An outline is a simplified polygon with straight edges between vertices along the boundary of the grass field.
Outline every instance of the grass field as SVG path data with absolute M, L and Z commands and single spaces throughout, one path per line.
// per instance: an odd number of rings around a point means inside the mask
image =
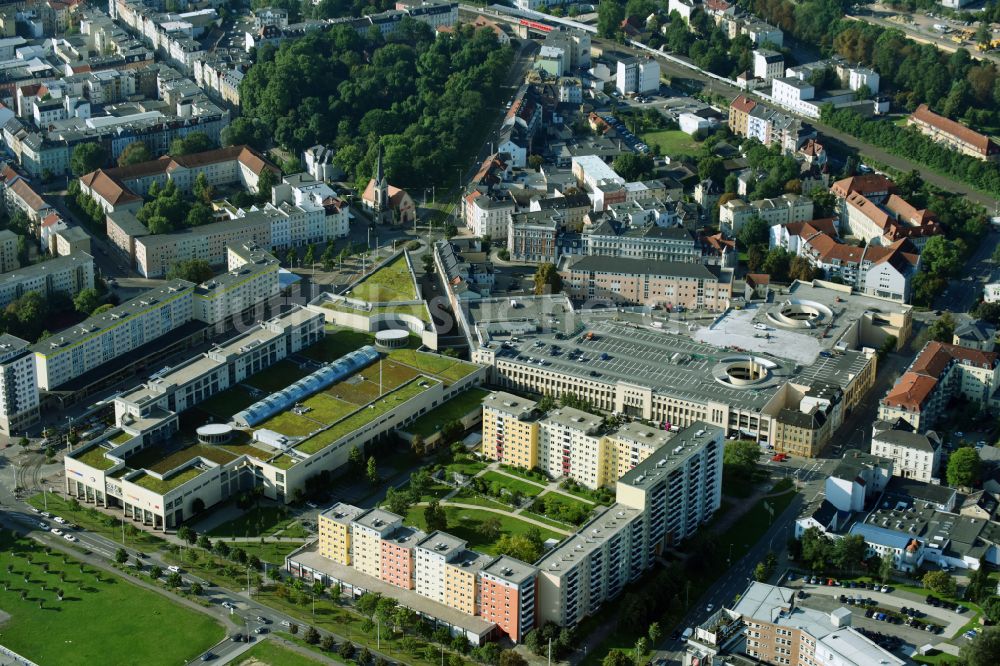
M 156 593 L 133 585 L 111 574 L 86 566 L 81 571 L 78 561 L 60 554 L 46 554 L 40 545 L 29 539 L 15 540 L 9 531 L 3 530 L 0 540 L 0 565 L 14 567 L 10 575 L 5 574 L 6 591 L 0 586 L 0 606 L 13 617 L 1 627 L 3 645 L 40 664 L 58 664 L 62 666 L 101 664 L 179 664 L 193 658 L 223 637 L 223 628 L 206 615 L 185 608 Z M 175 636 L 183 636 L 185 640 L 166 640 L 162 633 L 165 627 Z M 57 599 L 57 589 L 64 590 L 63 602 Z M 49 566 L 49 572 L 43 572 L 42 563 Z
M 570 497 L 557 493 L 546 492 L 542 497 L 547 508 L 551 504 L 555 504 L 559 507 L 560 513 L 552 516 L 548 513 L 542 513 L 545 517 L 558 523 L 566 522 L 560 518 L 562 508 L 575 508 L 583 515 L 589 517 L 591 512 L 594 508 L 594 504 Z M 536 501 L 531 507 L 537 512 L 541 512 L 541 501 Z
M 476 509 L 469 509 L 445 506 L 448 522 L 447 532 L 459 538 L 467 540 L 470 548 L 491 555 L 496 555 L 496 543 L 485 538 L 479 531 L 480 525 L 488 519 L 495 518 L 499 520 L 501 534 L 523 534 L 536 527 L 511 515 Z M 404 523 L 426 531 L 426 523 L 424 519 L 424 507 L 412 507 L 408 513 Z M 538 528 L 541 533 L 542 540 L 553 538 L 559 540 L 563 539 L 564 535 L 542 528 Z
M 700 145 L 689 136 L 680 130 L 661 130 L 642 133 L 641 140 L 649 146 L 657 144 L 663 154 L 673 157 L 684 155 L 697 156 L 701 150 Z
M 225 420 L 253 404 L 256 400 L 246 389 L 236 386 L 213 396 L 198 404 L 198 408 L 207 413 Z
M 462 488 L 450 501 L 455 503 L 476 505 L 509 511 L 511 506 L 477 495 L 467 488 Z
M 287 360 L 282 360 L 245 380 L 244 383 L 266 392 L 271 393 L 281 390 L 307 375 L 309 371 L 303 369 L 297 364 Z
M 304 356 L 320 362 L 327 362 L 335 360 L 340 357 L 365 345 L 374 344 L 374 335 L 358 331 L 338 329 L 327 333 L 324 338 L 315 344 L 300 352 Z
M 472 476 L 485 469 L 487 465 L 484 463 L 470 459 L 466 460 L 458 460 L 445 466 L 446 470 L 451 473 L 457 473 Z
M 319 393 L 302 402 L 305 407 L 310 408 L 306 415 L 310 418 L 323 423 L 330 424 L 338 420 L 355 409 L 355 405 L 344 400 L 340 400 L 324 393 Z
M 327 663 L 318 659 L 314 659 L 270 640 L 266 640 L 259 643 L 247 652 L 242 655 L 233 663 L 241 665 L 249 665 L 254 664 L 270 666 L 312 666 Z
M 559 529 L 571 531 L 575 529 L 573 525 L 556 520 L 545 515 L 527 510 L 523 510 L 523 515 L 556 528 Z
M 404 254 L 400 254 L 396 259 L 380 268 L 349 292 L 347 295 L 353 298 L 373 303 L 415 300 L 417 298 L 416 289 L 409 271 Z
M 544 488 L 540 485 L 524 480 L 512 478 L 504 474 L 494 471 L 489 471 L 480 476 L 489 484 L 497 483 L 512 492 L 517 491 L 521 492 L 524 496 L 537 496 Z
M 283 566 L 285 557 L 289 554 L 303 545 L 302 543 L 286 542 L 266 542 L 263 544 L 251 542 L 240 542 L 238 545 L 249 555 L 255 555 L 263 561 L 276 566 Z
M 428 412 L 406 428 L 410 432 L 425 438 L 435 433 L 446 423 L 459 419 L 473 411 L 481 408 L 483 399 L 489 392 L 478 388 L 470 388 Z
M 284 530 L 297 521 L 293 517 L 288 517 L 282 507 L 268 506 L 259 506 L 250 509 L 237 518 L 217 526 L 206 533 L 211 537 L 244 537 L 273 536 Z
M 278 414 L 260 425 L 259 428 L 272 430 L 290 437 L 305 436 L 321 428 L 324 424 L 313 420 L 306 416 L 302 416 L 291 411 L 288 411 Z

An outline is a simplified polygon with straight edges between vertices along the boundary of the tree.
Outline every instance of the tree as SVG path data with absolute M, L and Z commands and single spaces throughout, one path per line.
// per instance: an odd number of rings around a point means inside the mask
M 118 158 L 118 167 L 124 167 L 149 161 L 154 158 L 147 145 L 141 141 L 134 141 L 126 146 Z
M 201 172 L 196 178 L 193 188 L 193 192 L 196 198 L 206 205 L 210 205 L 214 197 L 214 188 L 209 182 L 204 172 Z
M 349 464 L 353 467 L 356 472 L 362 471 L 364 467 L 364 456 L 360 447 L 353 447 L 349 454 Z
M 718 184 L 723 184 L 727 183 L 727 172 L 722 158 L 712 155 L 701 160 L 698 165 L 698 175 L 701 180 L 709 179 Z M 736 191 L 735 187 L 732 191 Z
M 198 535 L 197 543 L 198 547 L 207 550 L 212 550 L 212 543 L 209 537 L 204 534 Z
M 946 277 L 957 274 L 963 264 L 961 247 L 957 245 L 958 241 L 950 240 L 941 234 L 930 238 L 925 245 L 921 253 L 921 264 L 924 270 L 935 276 Z
M 499 536 L 502 524 L 498 517 L 490 516 L 480 523 L 477 530 L 487 541 L 495 541 Z
M 163 574 L 163 569 L 160 567 L 155 565 L 150 568 L 150 575 L 153 580 L 158 580 Z
M 529 167 L 536 171 L 544 164 L 544 159 L 541 155 L 533 154 L 528 156 L 527 162 Z
M 770 572 L 764 562 L 759 562 L 755 567 L 753 576 L 755 581 L 762 582 L 766 581 L 770 577 Z
M 320 640 L 320 636 L 318 632 L 315 627 L 310 626 L 305 633 L 304 639 L 308 644 L 313 645 L 318 644 Z
M 946 474 L 949 486 L 971 488 L 979 477 L 980 465 L 979 453 L 973 447 L 963 447 L 951 454 L 948 462 Z
M 167 586 L 173 588 L 179 588 L 182 584 L 182 580 L 181 575 L 177 572 L 171 572 L 167 577 L 166 582 Z
M 303 266 L 312 266 L 315 260 L 315 245 L 310 242 L 307 247 L 303 260 Z
M 636 641 L 634 647 L 636 655 L 636 665 L 642 663 L 641 660 L 648 650 L 648 640 L 644 637 L 640 636 Z
M 956 583 L 954 578 L 946 572 L 938 570 L 926 573 L 922 579 L 922 583 L 924 587 L 941 596 L 946 597 L 954 597 L 956 590 Z
M 290 268 L 293 267 L 298 257 L 296 252 L 294 248 L 289 248 L 286 254 L 285 261 L 286 265 Z
M 526 562 L 534 562 L 539 558 L 542 552 L 542 543 L 532 539 L 525 534 L 503 534 L 496 542 L 496 549 L 499 554 L 507 555 Z
M 987 627 L 980 629 L 978 637 L 962 646 L 960 652 L 960 661 L 966 666 L 994 666 L 1000 662 L 1000 627 Z
M 331 635 L 327 634 L 322 637 L 320 641 L 320 645 L 321 649 L 328 652 L 333 651 L 336 645 L 335 641 Z
M 528 666 L 527 660 L 518 653 L 513 650 L 503 650 L 499 656 L 499 666 Z
M 214 276 L 214 272 L 207 261 L 199 259 L 193 259 L 180 262 L 173 265 L 168 272 L 166 276 L 168 280 L 176 279 L 180 279 L 199 284 L 208 281 Z
M 929 339 L 950 344 L 953 339 L 953 335 L 956 325 L 951 313 L 946 311 L 939 317 L 932 322 L 928 329 L 927 335 Z
M 349 660 L 353 657 L 355 650 L 354 644 L 349 641 L 345 641 L 341 643 L 338 649 L 338 654 L 345 660 Z
M 838 540 L 834 543 L 833 554 L 834 561 L 838 568 L 845 571 L 852 571 L 863 562 L 867 553 L 867 546 L 862 535 L 848 535 Z
M 73 151 L 70 164 L 73 175 L 79 177 L 91 172 L 103 166 L 107 163 L 108 157 L 107 153 L 99 143 L 83 143 L 77 145 Z
M 128 559 L 128 555 L 127 551 L 123 548 L 118 548 L 115 554 L 115 561 L 119 564 L 124 564 Z
M 636 181 L 652 176 L 654 168 L 654 163 L 652 155 L 629 152 L 623 152 L 614 159 L 612 165 L 613 169 L 622 177 L 629 181 Z
M 729 465 L 745 473 L 750 473 L 756 465 L 760 456 L 760 446 L 755 442 L 751 440 L 735 440 L 726 442 L 723 459 L 724 465 Z
M 602 666 L 630 666 L 631 661 L 620 649 L 612 649 L 604 658 L 602 661 Z
M 273 188 L 280 183 L 278 175 L 269 168 L 264 168 L 258 178 L 257 189 L 258 197 L 263 201 L 270 201 Z
M 420 456 L 424 455 L 425 451 L 425 442 L 423 437 L 419 434 L 414 434 L 410 441 L 410 445 L 411 449 L 416 455 Z
M 387 489 L 384 503 L 390 512 L 405 516 L 413 502 L 413 498 L 410 493 L 397 491 L 395 488 L 391 487 Z
M 180 539 L 192 545 L 197 539 L 197 535 L 191 528 L 186 525 L 181 525 L 177 530 L 176 536 Z
M 879 559 L 878 568 L 878 578 L 883 584 L 888 583 L 891 577 L 894 567 L 893 557 L 891 553 L 886 553 Z
M 190 587 L 190 591 L 193 595 L 200 596 L 204 590 L 202 585 L 197 582 L 193 582 Z
M 366 477 L 370 484 L 375 485 L 379 482 L 379 477 L 375 458 L 373 456 L 368 458 L 366 465 Z
M 424 511 L 424 516 L 428 532 L 435 531 L 446 531 L 448 526 L 447 515 L 444 507 L 440 506 L 439 501 L 435 500 L 430 502 Z
M 1000 622 L 1000 596 L 996 595 L 990 595 L 982 604 L 983 611 L 988 621 L 994 624 Z
M 169 152 L 172 157 L 180 156 L 208 151 L 217 147 L 208 135 L 202 132 L 193 132 L 184 137 L 174 139 L 171 143 Z
M 82 314 L 89 315 L 100 306 L 100 302 L 101 298 L 99 292 L 94 288 L 88 288 L 80 291 L 73 299 L 75 309 Z
M 425 274 L 429 275 L 434 272 L 434 260 L 433 256 L 429 253 L 424 253 L 422 260 L 423 267 Z
M 663 636 L 661 625 L 657 622 L 653 622 L 648 626 L 647 635 L 654 649 L 659 643 Z
M 802 558 L 815 572 L 824 572 L 830 561 L 832 554 L 832 545 L 829 538 L 817 528 L 811 527 L 804 531 L 801 538 L 802 548 Z
M 746 248 L 760 244 L 767 244 L 769 240 L 770 228 L 766 221 L 755 215 L 748 219 L 736 233 L 736 238 L 740 246 Z
M 534 276 L 534 294 L 539 295 L 549 293 L 555 294 L 561 292 L 562 288 L 562 279 L 557 270 L 555 265 L 549 262 L 546 262 L 539 265 Z

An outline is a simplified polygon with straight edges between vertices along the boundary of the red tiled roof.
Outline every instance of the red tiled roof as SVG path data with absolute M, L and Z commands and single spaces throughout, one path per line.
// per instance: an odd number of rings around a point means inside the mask
M 859 193 L 866 197 L 876 193 L 885 192 L 887 193 L 892 191 L 894 187 L 893 181 L 886 177 L 879 174 L 864 174 L 850 177 L 837 181 L 831 186 L 831 191 L 838 197 L 845 198 L 850 194 L 855 193 Z
M 926 104 L 921 104 L 913 113 L 910 118 L 912 121 L 921 122 L 941 132 L 949 135 L 964 143 L 974 147 L 984 156 L 996 151 L 996 145 L 986 136 L 973 130 L 958 122 L 933 112 Z
M 804 155 L 809 156 L 816 156 L 825 151 L 823 145 L 813 139 L 810 139 L 800 148 L 800 152 Z
M 770 274 L 747 273 L 745 277 L 746 282 L 752 286 L 763 285 L 769 284 L 770 280 Z
M 141 197 L 135 194 L 121 183 L 118 179 L 113 177 L 102 168 L 80 177 L 81 184 L 91 190 L 114 207 L 129 202 L 142 201 Z
M 722 12 L 728 11 L 733 5 L 725 0 L 705 0 L 704 5 L 707 10 Z
M 730 103 L 730 108 L 743 113 L 749 113 L 756 107 L 757 103 L 753 100 L 743 95 L 739 95 Z
M 882 402 L 888 406 L 908 409 L 914 411 L 919 410 L 937 384 L 937 379 L 912 372 L 906 372 L 888 392 Z
M 956 360 L 980 367 L 994 367 L 1000 358 L 996 352 L 986 352 L 947 343 L 933 341 L 928 343 L 916 358 L 910 368 L 910 371 L 938 378 L 952 360 Z
M 22 199 L 28 207 L 37 212 L 50 207 L 31 187 L 28 182 L 20 178 L 7 188 Z
M 808 245 L 812 247 L 824 262 L 838 260 L 842 263 L 860 263 L 861 259 L 864 254 L 864 248 L 859 247 L 838 242 L 835 238 L 824 232 L 820 233 L 807 240 Z

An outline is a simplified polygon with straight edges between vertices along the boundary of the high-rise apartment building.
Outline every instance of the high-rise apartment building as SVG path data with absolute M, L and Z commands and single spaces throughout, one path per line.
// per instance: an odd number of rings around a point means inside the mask
M 352 538 L 352 558 L 354 568 L 374 578 L 381 578 L 382 554 L 382 540 L 402 525 L 402 516 L 380 509 L 371 509 L 358 516 L 351 522 Z
M 0 431 L 9 436 L 34 424 L 39 419 L 39 393 L 36 381 L 35 361 L 28 342 L 9 334 L 2 334 L 0 338 Z
M 487 620 L 495 623 L 502 632 L 515 642 L 521 642 L 526 634 L 535 626 L 536 614 L 536 606 L 537 568 L 507 556 L 502 556 L 483 569 L 480 575 L 480 584 L 481 616 Z
M 352 539 L 351 522 L 363 513 L 363 510 L 348 504 L 338 502 L 329 509 L 319 514 L 317 522 L 319 538 L 318 543 L 320 554 L 340 564 L 352 565 Z

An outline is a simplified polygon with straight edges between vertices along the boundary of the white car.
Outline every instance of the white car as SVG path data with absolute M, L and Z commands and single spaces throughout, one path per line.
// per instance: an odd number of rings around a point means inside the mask
M 765 325 L 761 323 L 755 323 L 754 326 L 755 329 L 763 331 L 767 331 L 768 327 Z
M 43 521 L 39 521 L 38 526 L 39 528 L 45 531 L 49 531 L 49 526 Z
M 66 520 L 61 517 L 57 516 L 56 516 L 52 519 L 56 522 L 62 524 L 66 524 L 67 522 Z
M 40 515 L 47 518 L 51 517 L 51 515 L 50 513 L 46 511 L 42 511 Z
M 51 528 L 51 533 L 57 536 L 63 536 L 63 531 L 57 528 Z
M 228 601 L 224 601 L 221 605 L 225 608 L 230 609 L 234 609 L 235 607 L 236 606 L 232 603 Z
M 167 570 L 173 573 L 180 573 L 181 569 L 177 566 L 175 565 L 171 565 L 167 567 Z
M 708 604 L 706 607 L 706 612 L 709 613 L 713 612 L 714 608 L 714 605 L 712 604 Z
M 62 537 L 66 540 L 72 542 L 76 542 L 77 538 L 71 534 L 66 534 Z

